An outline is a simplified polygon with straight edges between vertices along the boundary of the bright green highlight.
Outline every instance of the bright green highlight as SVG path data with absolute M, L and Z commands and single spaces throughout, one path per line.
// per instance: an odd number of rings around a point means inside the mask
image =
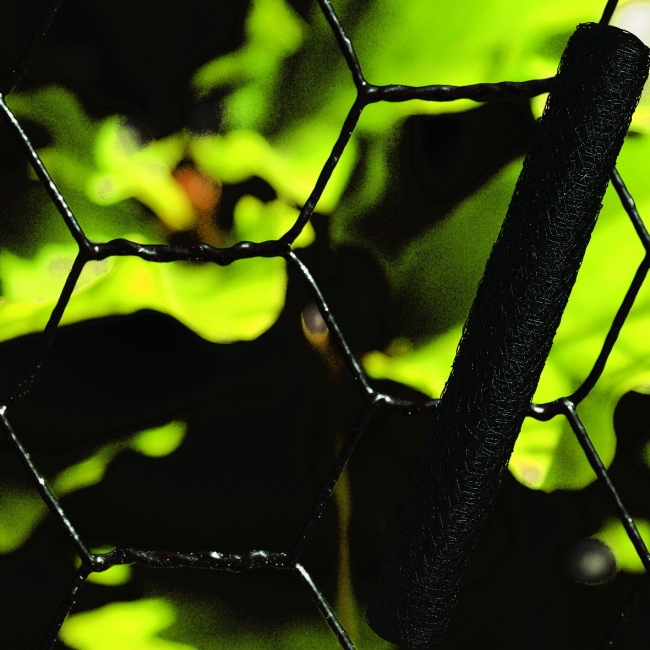
M 177 449 L 181 444 L 186 434 L 187 427 L 185 422 L 177 421 L 173 421 L 166 425 L 161 427 L 146 430 L 134 436 L 131 441 L 130 448 L 150 457 L 161 457 L 169 455 Z
M 238 261 L 226 267 L 209 264 L 188 263 L 152 264 L 136 258 L 112 258 L 111 264 L 98 267 L 107 271 L 101 275 L 91 269 L 95 277 L 74 293 L 63 315 L 61 325 L 112 315 L 130 314 L 142 309 L 153 309 L 172 316 L 208 340 L 218 342 L 254 339 L 272 326 L 283 307 L 287 280 L 285 262 L 279 258 Z M 48 320 L 63 282 L 65 273 L 53 276 L 50 269 L 67 268 L 76 253 L 76 245 L 66 247 L 46 247 L 39 251 L 34 266 L 4 251 L 0 255 L 0 278 L 7 289 L 6 300 L 0 304 L 0 340 L 7 340 L 24 334 L 41 331 Z M 244 196 L 235 209 L 235 231 L 242 240 L 260 241 L 281 236 L 297 218 L 298 211 L 279 200 L 265 204 L 251 196 Z M 309 245 L 314 239 L 314 229 L 309 223 L 294 246 Z M 132 234 L 130 240 L 143 242 L 142 237 Z M 34 300 L 35 295 L 51 299 Z
M 97 584 L 108 586 L 119 586 L 127 583 L 132 578 L 132 568 L 128 565 L 116 565 L 100 573 L 90 573 L 87 579 L 90 582 Z
M 13 92 L 7 96 L 7 103 L 18 118 L 27 118 L 44 127 L 53 139 L 53 144 L 39 152 L 50 173 L 67 183 L 74 184 L 84 177 L 88 169 L 94 165 L 93 144 L 100 128 L 100 123 L 88 116 L 80 103 L 72 93 L 59 86 L 50 86 L 26 92 Z
M 100 482 L 104 477 L 109 464 L 122 452 L 129 449 L 154 458 L 166 456 L 174 452 L 184 440 L 187 429 L 186 423 L 181 421 L 173 421 L 162 426 L 142 431 L 122 440 L 108 443 L 100 447 L 89 457 L 63 470 L 50 483 L 52 490 L 59 499 L 73 492 L 90 487 Z M 0 493 L 0 554 L 7 554 L 21 547 L 29 538 L 38 525 L 46 517 L 48 509 L 36 491 L 3 484 Z M 121 584 L 129 579 L 130 569 L 124 566 L 117 566 L 97 575 L 91 580 L 104 584 Z
M 2 280 L 3 298 L 8 301 L 16 301 L 41 302 L 58 299 L 75 259 L 77 250 L 76 245 L 47 244 L 38 251 L 35 259 L 25 260 L 6 251 L 0 251 L 0 276 Z M 74 291 L 91 284 L 110 270 L 113 264 L 113 258 L 98 262 L 94 261 L 85 264 Z
M 107 445 L 94 454 L 89 458 L 66 469 L 57 476 L 53 483 L 53 489 L 58 496 L 62 497 L 72 492 L 89 487 L 98 483 L 103 479 L 107 466 L 113 459 L 120 449 L 117 446 Z
M 193 646 L 164 640 L 158 636 L 160 632 L 171 626 L 175 619 L 175 612 L 172 606 L 162 599 L 147 599 L 125 603 L 114 603 L 96 610 L 70 616 L 61 628 L 60 637 L 69 646 L 75 650 L 141 650 L 196 650 Z
M 117 117 L 106 119 L 100 128 L 95 140 L 95 157 L 97 172 L 88 175 L 84 183 L 87 196 L 98 205 L 112 205 L 128 198 L 135 198 L 148 207 L 172 230 L 186 230 L 196 225 L 196 216 L 188 196 L 170 174 L 184 156 L 186 144 L 183 134 L 171 136 L 163 140 L 155 141 L 141 148 L 136 132 Z
M 258 129 L 267 121 L 269 112 L 274 110 L 272 99 L 275 86 L 280 81 L 281 62 L 299 49 L 303 39 L 304 23 L 285 0 L 253 0 L 245 25 L 246 41 L 240 50 L 218 58 L 206 64 L 196 72 L 192 80 L 192 86 L 200 97 L 220 87 L 229 86 L 234 88 L 225 100 L 225 125 L 227 129 Z
M 293 650 L 298 647 L 307 650 L 334 650 L 340 645 L 323 619 L 312 622 L 279 622 L 273 629 L 263 628 L 248 620 L 236 620 L 215 601 L 205 602 L 163 598 L 157 597 L 130 602 L 114 603 L 92 611 L 70 616 L 61 629 L 60 638 L 74 650 L 208 650 L 214 648 L 226 648 L 234 650 Z M 394 646 L 376 636 L 363 620 L 360 631 L 354 642 L 369 650 L 388 650 Z M 175 639 L 184 639 L 184 644 Z
M 192 83 L 200 96 L 216 88 L 227 88 L 225 132 L 200 138 L 181 133 L 143 147 L 127 124 L 117 116 L 101 121 L 91 120 L 71 93 L 57 86 L 9 96 L 8 102 L 17 114 L 45 126 L 55 142 L 39 153 L 68 196 L 81 193 L 92 204 L 126 210 L 137 225 L 134 241 L 154 241 L 132 197 L 152 209 L 169 231 L 193 227 L 197 218 L 171 172 L 185 155 L 217 182 L 236 183 L 257 175 L 271 184 L 281 197 L 268 205 L 244 196 L 234 211 L 236 238 L 260 241 L 281 235 L 298 216 L 295 206 L 305 202 L 337 136 L 354 94 L 350 75 L 340 54 L 331 57 L 332 33 L 317 10 L 307 26 L 283 0 L 255 0 L 246 23 L 246 42 L 240 50 L 215 60 L 197 72 Z M 382 0 L 369 4 L 349 30 L 368 79 L 374 83 L 468 83 L 553 75 L 566 40 L 579 21 L 597 20 L 600 9 L 587 0 L 570 3 L 558 0 L 539 6 L 509 0 L 456 3 Z M 430 318 L 436 337 L 368 355 L 365 362 L 371 375 L 400 381 L 439 396 L 449 371 L 462 323 L 509 200 L 520 165 L 514 162 L 389 264 L 383 261 L 393 292 L 407 292 Z M 274 323 L 284 303 L 287 273 L 281 260 L 245 260 L 224 268 L 198 264 L 148 264 L 136 259 L 122 258 L 88 264 L 63 318 L 63 324 L 151 308 L 171 315 L 210 341 L 253 340 Z M 550 399 L 574 390 L 589 371 L 642 252 L 611 190 L 535 398 Z M 476 104 L 462 100 L 451 104 L 414 102 L 368 107 L 317 208 L 320 212 L 346 215 L 373 206 L 381 197 L 389 177 L 385 162 L 395 128 L 406 115 L 463 110 Z M 0 257 L 0 270 L 5 300 L 0 305 L 0 341 L 43 329 L 76 253 L 76 248 L 43 243 L 31 262 L 5 252 Z M 606 465 L 614 455 L 613 410 L 622 393 L 650 383 L 648 343 L 650 300 L 647 282 L 596 388 L 579 411 Z M 595 478 L 563 418 L 544 423 L 526 420 L 509 467 L 523 484 L 546 490 L 583 487 Z M 643 214 L 650 212 L 650 199 L 644 175 L 650 153 L 647 136 L 627 142 L 618 164 Z M 57 477 L 64 493 L 100 481 L 108 461 L 103 450 Z M 293 103 L 281 128 L 268 128 L 269 114 L 286 108 L 278 101 L 284 63 L 293 54 L 300 60 L 285 88 Z M 355 195 L 343 196 L 359 156 L 359 136 L 365 139 L 367 178 Z M 355 241 L 345 222 L 337 215 L 332 232 L 338 242 Z M 632 127 L 643 133 L 646 116 L 639 108 Z M 296 244 L 307 245 L 314 239 L 309 226 Z M 340 2 L 336 7 L 346 25 L 346 3 Z
M 59 184 L 82 191 L 97 205 L 111 205 L 129 198 L 136 198 L 151 209 L 172 229 L 179 230 L 191 227 L 195 220 L 191 204 L 171 175 L 173 169 L 183 157 L 186 144 L 182 133 L 142 147 L 135 131 L 116 115 L 100 122 L 89 118 L 76 98 L 66 89 L 56 86 L 51 86 L 24 93 L 12 93 L 8 99 L 8 104 L 19 118 L 30 118 L 45 127 L 54 140 L 53 146 L 40 150 L 39 155 L 52 176 Z
M 45 516 L 47 512 L 47 507 L 35 490 L 29 491 L 2 483 L 0 491 L 0 554 L 8 554 L 19 548 L 28 540 L 36 526 Z
M 182 134 L 140 148 L 133 131 L 116 116 L 97 125 L 84 116 L 77 101 L 61 88 L 48 88 L 18 98 L 14 105 L 19 113 L 36 120 L 48 115 L 46 126 L 56 125 L 55 137 L 66 137 L 59 127 L 65 109 L 79 122 L 76 130 L 90 142 L 95 139 L 94 150 L 79 156 L 76 168 L 67 167 L 67 145 L 41 151 L 55 179 L 74 192 L 84 192 L 89 205 L 113 205 L 113 211 L 127 204 L 123 199 L 134 198 L 151 208 L 169 229 L 176 230 L 195 226 L 197 217 L 186 193 L 171 173 L 189 148 L 196 151 L 199 168 L 219 182 L 240 182 L 256 174 L 279 186 L 286 196 L 265 204 L 253 197 L 244 195 L 234 210 L 234 227 L 225 244 L 232 244 L 239 240 L 260 241 L 279 238 L 293 225 L 300 212 L 292 205 L 306 200 L 320 168 L 319 156 L 326 153 L 310 151 L 311 167 L 294 169 L 259 135 L 251 139 L 241 132 L 226 137 L 226 146 L 220 139 L 200 138 L 193 140 Z M 160 265 L 145 263 L 136 259 L 114 259 L 87 263 L 62 320 L 62 325 L 112 315 L 130 314 L 141 309 L 153 309 L 173 316 L 209 341 L 224 342 L 255 339 L 272 325 L 283 307 L 287 279 L 285 265 L 281 259 L 257 259 L 222 267 L 212 264 L 183 263 Z M 0 273 L 5 301 L 0 304 L 0 341 L 43 330 L 60 293 L 77 251 L 75 244 L 42 244 L 32 260 L 25 260 L 5 251 L 0 252 Z M 343 161 L 321 204 L 332 209 L 338 199 L 354 161 L 349 154 Z M 314 241 L 314 229 L 308 223 L 293 247 L 307 246 Z M 145 224 L 138 234 L 118 233 L 138 242 L 151 242 L 151 227 Z M 294 139 L 295 146 L 310 148 L 301 130 Z M 294 189 L 286 174 L 304 178 Z M 90 234 L 99 230 L 91 226 Z
M 132 578 L 132 567 L 129 565 L 116 565 L 102 572 L 91 572 L 88 576 L 87 580 L 93 583 L 108 586 L 118 586 L 126 583 Z M 113 550 L 116 547 L 108 546 L 102 546 L 104 547 L 92 548 L 91 552 L 97 554 L 105 554 Z M 75 561 L 75 566 L 78 570 L 82 564 L 78 556 Z
M 284 0 L 254 0 L 246 22 L 246 42 L 239 50 L 216 59 L 202 67 L 193 77 L 193 85 L 198 95 L 202 96 L 217 88 L 232 87 L 224 102 L 224 133 L 193 139 L 190 149 L 200 168 L 228 183 L 240 182 L 256 175 L 264 179 L 288 202 L 299 205 L 305 204 L 339 134 L 342 121 L 354 98 L 344 91 L 344 102 L 339 89 L 353 90 L 348 73 L 341 66 L 343 59 L 339 56 L 328 62 L 326 73 L 315 77 L 308 61 L 313 50 L 303 42 L 303 35 L 309 28 L 312 40 L 323 37 L 321 23 L 307 27 Z M 346 149 L 317 206 L 319 212 L 330 213 L 337 204 L 346 186 L 356 160 L 357 148 L 354 138 Z M 288 105 L 278 91 L 283 83 L 283 60 L 299 51 L 300 61 L 307 61 L 307 67 L 301 66 L 288 92 L 292 98 Z M 325 103 L 318 114 L 303 112 L 301 108 L 303 87 L 305 83 L 313 85 L 312 93 L 319 93 Z M 282 126 L 267 134 L 267 123 L 277 121 L 278 114 L 282 114 Z M 340 78 L 342 72 L 348 84 L 342 85 Z M 336 104 L 336 110 L 332 112 L 331 100 Z
M 615 557 L 618 570 L 633 573 L 642 573 L 645 571 L 641 561 L 620 520 L 619 519 L 609 518 L 601 529 L 593 537 L 605 543 L 612 551 Z M 643 519 L 635 519 L 634 522 L 646 546 L 650 546 L 650 523 Z
M 268 182 L 284 200 L 290 203 L 300 205 L 305 203 L 309 197 L 340 130 L 340 124 L 330 122 L 316 125 L 310 123 L 299 127 L 279 139 L 276 145 L 257 132 L 243 129 L 220 135 L 211 135 L 193 139 L 190 145 L 192 155 L 201 170 L 227 183 L 238 183 L 257 175 Z M 356 145 L 352 141 L 346 149 L 337 166 L 317 205 L 317 211 L 328 214 L 335 208 L 346 186 L 357 158 Z

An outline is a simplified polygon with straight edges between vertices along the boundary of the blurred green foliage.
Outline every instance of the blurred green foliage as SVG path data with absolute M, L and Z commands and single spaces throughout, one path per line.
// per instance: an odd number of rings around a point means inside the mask
M 76 650 L 113 650 L 118 647 L 127 650 L 194 650 L 193 646 L 164 640 L 159 637 L 158 633 L 171 625 L 175 617 L 172 605 L 161 599 L 145 599 L 128 603 L 115 603 L 93 611 L 75 615 L 69 618 L 61 632 L 61 637 L 66 644 Z
M 8 103 L 20 119 L 35 122 L 47 130 L 52 142 L 39 153 L 88 234 L 96 242 L 122 236 L 140 243 L 168 242 L 178 233 L 194 232 L 213 245 L 225 246 L 241 240 L 261 241 L 279 237 L 292 225 L 313 187 L 354 98 L 354 85 L 329 27 L 316 5 L 305 23 L 284 0 L 252 0 L 242 48 L 203 65 L 190 81 L 198 99 L 221 93 L 224 120 L 219 134 L 197 134 L 186 130 L 146 144 L 122 116 L 93 121 L 71 92 L 56 86 L 8 96 Z M 368 106 L 318 205 L 319 212 L 330 216 L 330 234 L 336 245 L 349 244 L 367 250 L 382 267 L 393 295 L 406 296 L 412 309 L 427 314 L 436 325 L 423 340 L 396 339 L 386 350 L 368 353 L 362 362 L 370 375 L 405 383 L 433 397 L 440 395 L 450 369 L 463 322 L 510 199 L 522 161 L 509 163 L 447 216 L 390 258 L 357 235 L 356 222 L 385 196 L 390 184 L 389 153 L 395 145 L 395 131 L 408 115 L 466 111 L 476 104 L 466 100 L 449 103 L 406 102 Z M 464 2 L 376 0 L 359 7 L 342 0 L 333 2 L 356 48 L 368 81 L 378 84 L 464 84 L 538 78 L 554 74 L 566 41 L 578 23 L 597 20 L 602 7 L 590 0 L 525 3 L 514 0 L 469 0 Z M 150 264 L 134 257 L 87 264 L 61 322 L 65 324 L 150 308 L 171 315 L 209 341 L 253 340 L 272 326 L 283 307 L 287 281 L 285 263 L 279 259 L 252 259 L 225 266 L 192 263 Z M 644 252 L 611 187 L 535 396 L 539 402 L 570 394 L 587 377 L 609 326 Z M 33 234 L 37 249 L 29 260 L 4 250 L 0 251 L 0 341 L 43 330 L 77 252 L 51 204 L 43 200 L 35 204 L 41 216 Z M 623 393 L 650 387 L 650 287 L 645 283 L 598 384 L 578 410 L 606 466 L 611 463 L 616 447 L 612 412 Z M 78 650 L 110 648 L 169 650 L 194 647 L 158 636 L 174 622 L 176 607 L 162 598 L 116 604 L 70 617 L 60 632 L 66 644 Z M 595 477 L 564 419 L 557 418 L 547 423 L 526 420 L 509 468 L 525 486 L 546 491 L 585 488 Z M 104 446 L 51 480 L 58 497 L 100 482 L 109 463 L 125 448 L 156 457 L 171 453 L 183 442 L 184 425 L 174 423 Z M 618 166 L 642 213 L 649 214 L 650 102 L 636 112 L 632 127 L 638 137 L 627 139 Z M 46 513 L 44 503 L 31 494 L 8 491 L 2 494 L 2 553 L 20 548 Z M 233 227 L 225 231 L 205 219 L 219 204 L 222 187 L 258 176 L 274 189 L 278 198 L 267 203 L 246 194 L 235 206 Z M 326 628 L 288 628 L 267 647 L 333 647 L 332 637 Z M 608 523 L 597 536 L 613 548 L 620 570 L 639 570 L 619 524 Z M 118 585 L 129 579 L 129 567 L 120 567 L 92 579 Z M 259 634 L 227 641 L 231 648 L 266 648 Z M 309 246 L 316 235 L 309 224 L 294 245 Z M 545 97 L 532 101 L 534 113 L 540 116 Z M 375 638 L 362 647 L 389 647 Z M 353 171 L 362 177 L 352 186 Z
M 95 485 L 102 480 L 109 465 L 120 453 L 130 450 L 152 457 L 160 457 L 170 455 L 181 445 L 186 433 L 186 423 L 178 421 L 173 421 L 162 426 L 142 431 L 123 439 L 107 443 L 95 449 L 91 455 L 63 470 L 48 481 L 56 497 L 60 499 L 69 494 Z M 21 547 L 28 539 L 47 514 L 47 507 L 38 494 L 32 490 L 28 491 L 13 485 L 3 485 L 0 494 L 0 554 L 7 554 Z
M 620 520 L 612 518 L 606 520 L 603 526 L 593 537 L 603 542 L 613 550 L 618 570 L 634 573 L 643 573 L 645 570 L 641 561 Z M 650 545 L 650 524 L 647 520 L 639 519 L 635 519 L 634 522 L 646 546 Z

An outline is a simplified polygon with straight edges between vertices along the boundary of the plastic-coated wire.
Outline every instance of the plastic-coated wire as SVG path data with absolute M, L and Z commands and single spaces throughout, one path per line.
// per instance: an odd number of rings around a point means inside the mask
M 615 642 L 623 630 L 639 603 L 642 597 L 650 585 L 650 573 L 647 573 L 637 584 L 635 588 L 629 597 L 624 608 L 619 614 L 614 624 L 598 650 L 609 650 L 615 647 Z
M 129 548 L 119 548 L 100 556 L 103 561 L 102 572 L 116 565 L 137 563 L 145 565 L 151 568 L 187 568 L 218 569 L 239 572 L 259 568 L 274 568 L 285 569 L 289 567 L 287 554 L 258 550 L 243 554 L 223 554 L 216 551 L 202 551 L 186 553 L 163 551 L 148 551 Z
M 355 650 L 355 647 L 346 631 L 336 616 L 334 611 L 315 584 L 306 570 L 299 563 L 295 563 L 295 568 L 296 572 L 308 587 L 313 598 L 321 613 L 337 638 L 341 646 L 345 650 Z
M 69 274 L 66 279 L 63 289 L 51 314 L 42 336 L 30 362 L 22 378 L 8 400 L 8 406 L 12 406 L 29 392 L 41 366 L 43 360 L 52 342 L 61 319 L 80 275 L 86 262 L 85 254 L 79 252 Z
M 344 122 L 343 126 L 331 153 L 321 171 L 314 187 L 307 201 L 303 207 L 296 221 L 287 233 L 280 238 L 281 243 L 292 244 L 299 235 L 310 219 L 323 192 L 341 156 L 353 133 L 364 106 L 358 99 L 351 108 Z
M 570 398 L 575 405 L 579 404 L 593 388 L 603 371 L 609 356 L 645 278 L 650 267 L 650 236 L 641 218 L 635 203 L 616 167 L 612 174 L 611 181 L 618 194 L 620 200 L 634 227 L 636 232 L 646 251 L 646 255 L 640 265 L 609 330 L 602 348 L 597 359 L 588 376 L 581 385 Z
M 650 255 L 646 255 L 636 272 L 632 282 L 619 308 L 605 339 L 603 346 L 589 374 L 582 384 L 569 399 L 577 406 L 595 386 L 603 371 L 617 339 L 650 268 Z
M 361 69 L 359 61 L 351 41 L 345 32 L 334 10 L 330 0 L 317 0 L 320 7 L 335 36 L 341 52 L 352 74 L 353 79 L 358 91 L 361 91 L 367 83 Z
M 75 603 L 79 590 L 83 587 L 90 572 L 86 564 L 82 564 L 81 568 L 69 587 L 65 597 L 61 603 L 54 620 L 41 646 L 41 650 L 49 650 L 55 643 L 59 632 L 64 622 Z
M 88 550 L 44 479 L 32 461 L 30 455 L 17 437 L 11 425 L 6 416 L 6 406 L 0 406 L 0 425 L 5 431 L 13 447 L 35 483 L 37 491 L 77 550 L 82 560 L 90 566 L 95 564 L 93 555 Z
M 606 25 L 610 22 L 619 0 L 608 0 L 600 20 L 600 24 Z
M 615 168 L 612 175 L 612 184 L 616 191 L 623 206 L 631 220 L 636 232 L 644 247 L 648 255 L 650 255 L 650 235 L 639 213 L 634 200 L 627 188 L 617 169 Z
M 380 101 L 395 102 L 409 101 L 416 99 L 427 101 L 448 102 L 463 99 L 468 99 L 478 102 L 519 97 L 531 98 L 551 91 L 554 77 L 547 78 L 520 82 L 481 83 L 463 86 L 435 85 L 416 87 L 405 85 L 395 85 L 373 86 L 366 91 L 369 98 L 367 103 L 372 103 Z
M 18 62 L 8 77 L 0 86 L 0 96 L 4 96 L 13 90 L 20 81 L 30 64 L 38 49 L 53 18 L 59 7 L 61 0 L 50 0 L 33 34 L 31 39 Z
M 15 116 L 6 104 L 4 95 L 0 94 L 0 109 L 10 128 L 18 138 L 26 153 L 29 161 L 47 193 L 61 215 L 65 223 L 78 245 L 81 251 L 85 251 L 89 243 L 75 216 L 57 186 L 54 182 Z
M 297 562 L 300 558 L 318 523 L 337 483 L 344 469 L 378 404 L 379 398 L 375 397 L 367 403 L 357 420 L 351 434 L 340 451 L 323 488 L 318 497 L 315 505 L 295 545 L 290 554 L 292 561 Z
M 343 648 L 353 650 L 352 641 L 307 571 L 298 562 L 330 499 L 334 488 L 368 423 L 377 410 L 384 408 L 396 409 L 408 415 L 430 411 L 437 406 L 438 400 L 405 400 L 381 393 L 372 387 L 362 367 L 355 358 L 311 273 L 291 249 L 291 245 L 309 220 L 351 136 L 365 106 L 381 101 L 398 102 L 416 99 L 428 101 L 449 101 L 467 99 L 479 102 L 508 97 L 532 97 L 551 90 L 553 78 L 516 82 L 484 83 L 465 86 L 435 85 L 416 87 L 394 84 L 376 87 L 365 80 L 351 41 L 345 32 L 329 0 L 317 0 L 331 28 L 357 88 L 357 96 L 342 126 L 340 134 L 296 223 L 278 241 L 240 242 L 229 248 L 216 248 L 206 244 L 184 246 L 144 245 L 122 239 L 101 243 L 90 242 L 21 126 L 5 102 L 5 96 L 18 82 L 28 67 L 59 5 L 59 0 L 50 0 L 28 46 L 10 76 L 0 87 L 0 108 L 11 130 L 22 145 L 32 166 L 79 248 L 79 253 L 33 356 L 7 404 L 0 406 L 0 424 L 33 480 L 40 495 L 79 553 L 81 567 L 59 609 L 42 645 L 43 650 L 51 649 L 66 617 L 73 607 L 77 594 L 91 571 L 101 572 L 120 564 L 137 563 L 159 568 L 188 567 L 241 571 L 264 567 L 293 570 L 308 587 L 319 609 Z M 340 452 L 294 547 L 290 552 L 253 551 L 240 554 L 224 554 L 214 551 L 182 553 L 159 550 L 119 548 L 105 554 L 93 554 L 88 550 L 16 435 L 7 416 L 10 407 L 30 390 L 48 350 L 84 264 L 91 260 L 101 260 L 113 256 L 134 256 L 155 263 L 199 260 L 224 265 L 256 257 L 283 257 L 306 283 L 350 371 L 367 402 Z M 650 236 L 618 171 L 613 170 L 612 182 L 648 255 L 639 268 L 605 340 L 599 357 L 586 380 L 574 395 L 543 404 L 531 404 L 529 416 L 544 421 L 561 414 L 567 417 L 591 465 L 613 500 L 622 523 L 646 569 L 650 568 L 648 551 L 576 412 L 576 406 L 596 383 L 647 272 L 650 253 Z M 604 641 L 603 648 L 611 648 L 650 583 L 648 574 L 638 584 Z M 608 23 L 617 5 L 616 1 L 608 0 L 600 22 Z
M 632 518 L 623 503 L 609 476 L 605 467 L 576 411 L 576 407 L 568 397 L 562 400 L 563 411 L 573 430 L 592 468 L 604 486 L 613 502 L 619 517 L 646 571 L 650 571 L 650 554 Z
M 307 268 L 292 250 L 286 254 L 286 260 L 296 268 L 308 286 L 320 311 L 322 317 L 328 327 L 338 346 L 352 375 L 364 394 L 367 399 L 373 395 L 373 391 L 369 384 L 365 373 L 358 362 L 353 355 L 341 331 L 324 299 L 322 294 L 313 277 Z

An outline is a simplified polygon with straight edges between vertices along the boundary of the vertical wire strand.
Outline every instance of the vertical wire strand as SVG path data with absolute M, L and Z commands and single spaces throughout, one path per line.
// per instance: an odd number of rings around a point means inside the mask
M 354 356 L 342 332 L 328 306 L 322 293 L 315 280 L 306 266 L 298 257 L 292 249 L 285 255 L 285 259 L 297 270 L 300 276 L 307 285 L 312 294 L 321 314 L 344 358 L 350 372 L 366 398 L 374 397 L 374 392 L 369 384 L 364 370 Z
M 609 24 L 616 8 L 618 4 L 618 0 L 608 0 L 606 5 L 600 18 L 599 23 L 605 25 Z
M 359 91 L 367 83 L 362 72 L 361 66 L 353 45 L 350 39 L 347 35 L 334 9 L 330 0 L 317 0 L 321 10 L 330 26 L 339 46 L 341 52 L 352 74 L 355 85 Z
M 633 225 L 638 236 L 648 255 L 650 255 L 650 235 L 638 210 L 635 202 L 616 167 L 613 172 L 611 180 L 621 202 Z
M 86 566 L 82 565 L 82 567 L 72 582 L 63 600 L 47 633 L 41 646 L 40 650 L 52 650 L 57 639 L 62 626 L 73 607 L 76 601 L 79 592 L 85 583 L 90 571 Z

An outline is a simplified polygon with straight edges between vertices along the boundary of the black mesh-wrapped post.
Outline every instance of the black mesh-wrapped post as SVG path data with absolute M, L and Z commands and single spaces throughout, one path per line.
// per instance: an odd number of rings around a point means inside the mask
M 545 362 L 598 215 L 605 189 L 648 74 L 650 51 L 636 36 L 615 27 L 582 23 L 571 38 L 563 55 L 553 88 L 526 159 L 500 233 L 493 248 L 475 297 L 424 455 L 416 471 L 385 566 L 380 575 L 366 616 L 376 634 L 407 649 L 433 648 L 441 640 L 457 601 L 471 555 L 491 508 Z

